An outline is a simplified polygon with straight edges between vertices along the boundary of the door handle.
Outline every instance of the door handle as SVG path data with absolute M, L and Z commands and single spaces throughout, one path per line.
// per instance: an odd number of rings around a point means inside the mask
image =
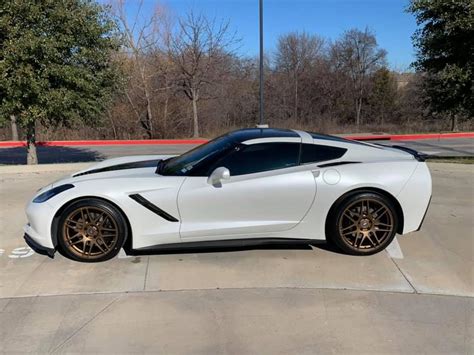
M 320 170 L 313 170 L 311 171 L 314 177 L 315 178 L 319 176 L 320 174 Z

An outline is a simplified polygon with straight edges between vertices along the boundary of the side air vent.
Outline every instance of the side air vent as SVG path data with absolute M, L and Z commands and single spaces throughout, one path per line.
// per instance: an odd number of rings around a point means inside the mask
M 158 215 L 164 219 L 169 221 L 172 222 L 179 222 L 179 220 L 174 217 L 161 209 L 142 196 L 138 194 L 133 194 L 128 196 L 146 208 Z

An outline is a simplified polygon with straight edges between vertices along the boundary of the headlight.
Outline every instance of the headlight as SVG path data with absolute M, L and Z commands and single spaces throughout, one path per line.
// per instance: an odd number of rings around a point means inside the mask
M 41 203 L 46 201 L 58 194 L 74 187 L 74 185 L 70 184 L 64 184 L 66 185 L 61 185 L 53 188 L 39 195 L 33 199 L 34 204 L 35 203 Z

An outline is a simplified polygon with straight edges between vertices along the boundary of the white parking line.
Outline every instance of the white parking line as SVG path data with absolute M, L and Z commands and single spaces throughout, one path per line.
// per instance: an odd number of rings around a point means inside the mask
M 10 255 L 7 256 L 10 258 L 14 258 L 12 259 L 20 258 L 24 258 L 32 256 L 32 255 L 36 253 L 30 248 L 28 247 L 20 247 L 13 249 Z
M 123 259 L 133 257 L 128 255 L 127 255 L 124 250 L 123 248 L 121 249 L 120 250 L 118 256 L 119 259 Z
M 390 257 L 394 259 L 403 259 L 404 257 L 403 253 L 399 244 L 397 237 L 395 237 L 389 246 L 385 249 L 389 256 Z

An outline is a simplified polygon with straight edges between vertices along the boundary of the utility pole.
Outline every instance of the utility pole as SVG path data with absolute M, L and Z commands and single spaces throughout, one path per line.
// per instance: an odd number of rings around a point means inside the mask
M 256 126 L 259 128 L 266 128 L 269 126 L 264 123 L 264 76 L 263 72 L 264 68 L 264 63 L 263 34 L 263 0 L 259 0 L 259 43 L 260 47 L 259 62 L 260 60 L 259 67 L 259 124 Z

